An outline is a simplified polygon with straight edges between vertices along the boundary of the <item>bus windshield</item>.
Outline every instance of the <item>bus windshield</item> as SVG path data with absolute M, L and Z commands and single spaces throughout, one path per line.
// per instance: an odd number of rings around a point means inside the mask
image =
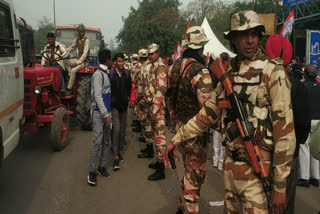
M 96 31 L 86 30 L 85 36 L 89 39 L 90 43 L 90 56 L 98 56 L 98 53 L 102 44 L 102 38 L 101 33 Z M 58 41 L 65 45 L 67 48 L 71 47 L 72 44 L 77 35 L 77 30 L 75 29 L 57 29 L 56 32 L 56 41 Z M 70 57 L 73 58 L 77 58 L 78 55 L 77 50 L 70 53 Z

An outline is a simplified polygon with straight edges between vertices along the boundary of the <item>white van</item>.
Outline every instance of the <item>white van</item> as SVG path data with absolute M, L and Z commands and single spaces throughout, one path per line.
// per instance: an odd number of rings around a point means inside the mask
M 16 20 L 16 16 L 14 12 L 12 0 L 0 0 L 0 164 L 14 149 L 18 145 L 20 134 L 20 128 L 23 122 L 24 84 L 22 54 L 20 46 L 18 26 Z

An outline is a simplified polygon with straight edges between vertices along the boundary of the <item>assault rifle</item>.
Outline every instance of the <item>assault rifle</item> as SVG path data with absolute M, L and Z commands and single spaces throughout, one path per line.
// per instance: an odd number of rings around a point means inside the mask
M 248 120 L 248 115 L 246 110 L 243 105 L 239 99 L 237 94 L 232 88 L 232 83 L 228 76 L 228 74 L 225 69 L 221 61 L 221 59 L 217 59 L 210 67 L 210 69 L 223 85 L 227 96 L 229 101 L 223 101 L 219 102 L 219 108 L 226 108 L 231 109 L 231 113 L 234 120 L 239 130 L 240 134 L 244 141 L 245 147 L 247 151 L 250 161 L 252 167 L 255 173 L 259 178 L 262 184 L 263 189 L 266 195 L 269 211 L 269 213 L 273 213 L 272 208 L 270 197 L 270 193 L 272 188 L 267 178 L 268 176 L 263 158 L 262 157 L 258 145 L 254 136 L 254 130 L 251 123 Z

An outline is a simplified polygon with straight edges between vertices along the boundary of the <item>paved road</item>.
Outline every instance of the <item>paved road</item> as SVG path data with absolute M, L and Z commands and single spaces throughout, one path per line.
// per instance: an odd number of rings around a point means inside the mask
M 156 182 L 151 182 L 146 179 L 153 171 L 146 167 L 151 160 L 139 159 L 135 156 L 144 145 L 138 141 L 138 134 L 131 132 L 131 126 L 127 130 L 127 138 L 128 144 L 124 149 L 123 155 L 125 160 L 121 165 L 121 170 L 114 173 L 111 169 L 111 154 L 108 168 L 112 176 L 108 178 L 98 177 L 98 186 L 94 187 L 87 185 L 87 174 L 89 154 L 92 141 L 92 133 L 80 130 L 77 126 L 73 125 L 70 129 L 70 143 L 62 152 L 52 152 L 48 140 L 48 128 L 41 129 L 37 134 L 26 134 L 24 145 L 20 146 L 14 153 L 7 158 L 2 169 L 0 169 L 0 214 L 105 214 L 160 214 L 175 213 L 176 205 L 176 180 L 170 168 L 166 170 L 167 179 Z M 223 201 L 223 188 L 222 173 L 211 166 L 210 160 L 208 160 L 209 165 L 205 184 L 201 190 L 200 213 L 223 213 L 223 207 L 212 207 L 208 206 L 208 201 Z M 320 188 L 297 188 L 296 213 L 316 214 L 320 207 L 319 200 Z M 181 165 L 179 171 L 180 176 L 182 172 Z M 129 125 L 132 118 L 129 114 Z

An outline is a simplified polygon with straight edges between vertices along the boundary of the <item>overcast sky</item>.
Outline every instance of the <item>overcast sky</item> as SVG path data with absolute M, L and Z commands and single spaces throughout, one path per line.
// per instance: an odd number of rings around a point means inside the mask
M 106 41 L 108 41 L 116 36 L 119 32 L 123 25 L 122 18 L 128 16 L 131 7 L 138 8 L 138 0 L 55 0 L 56 16 L 56 26 L 62 25 L 77 24 L 82 23 L 87 26 L 99 28 L 101 29 Z M 34 29 L 38 29 L 38 21 L 44 16 L 48 17 L 53 23 L 53 0 L 13 0 L 17 17 L 21 17 L 25 19 L 27 23 L 31 25 Z M 185 5 L 191 0 L 180 0 Z

